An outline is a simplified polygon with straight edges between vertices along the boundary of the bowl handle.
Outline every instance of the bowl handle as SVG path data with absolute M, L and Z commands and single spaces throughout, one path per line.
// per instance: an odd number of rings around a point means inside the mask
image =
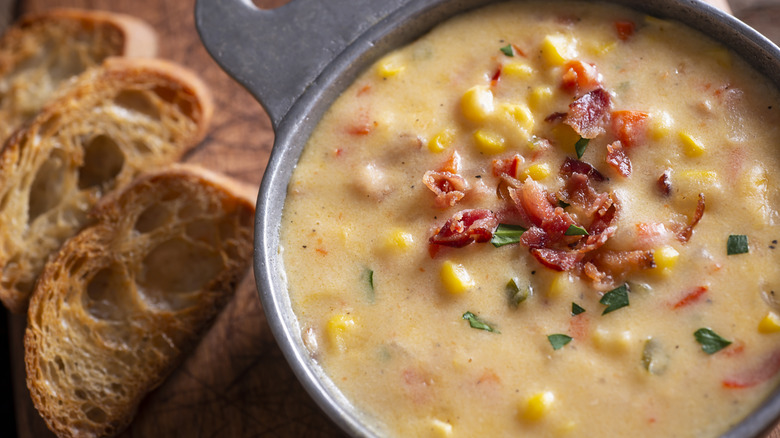
M 329 63 L 361 34 L 410 0 L 295 0 L 274 10 L 260 10 L 249 0 L 197 0 L 195 7 L 195 23 L 206 50 L 226 72 L 247 89 L 265 107 L 275 129 L 294 103 Z

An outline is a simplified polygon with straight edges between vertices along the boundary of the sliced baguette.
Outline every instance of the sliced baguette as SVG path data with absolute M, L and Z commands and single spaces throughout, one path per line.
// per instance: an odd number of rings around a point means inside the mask
M 42 13 L 25 17 L 5 33 L 0 41 L 0 143 L 38 111 L 63 82 L 99 64 L 108 57 L 115 56 L 142 57 L 155 57 L 157 50 L 156 32 L 146 23 L 134 17 L 115 13 L 69 9 L 56 9 Z
M 12 312 L 25 312 L 34 283 L 48 256 L 87 223 L 87 212 L 103 194 L 127 184 L 143 170 L 152 170 L 175 161 L 205 136 L 213 109 L 211 98 L 205 86 L 193 73 L 168 61 L 145 59 L 109 58 L 101 67 L 87 71 L 49 103 L 30 123 L 28 127 L 15 133 L 0 152 L 0 240 L 0 299 Z
M 168 170 L 142 176 L 125 189 L 104 199 L 96 209 L 97 222 L 67 241 L 43 271 L 30 303 L 25 341 L 27 383 L 34 403 L 51 430 L 61 437 L 110 436 L 119 432 L 129 424 L 141 399 L 170 373 L 232 295 L 237 284 L 251 265 L 254 210 L 253 195 L 226 178 L 193 166 L 177 165 Z

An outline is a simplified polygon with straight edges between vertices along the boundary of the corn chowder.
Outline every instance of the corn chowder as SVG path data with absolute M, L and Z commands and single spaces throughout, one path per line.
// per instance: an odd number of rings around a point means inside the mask
M 418 41 L 381 59 L 342 94 L 313 133 L 289 185 L 281 234 L 289 292 L 308 351 L 352 403 L 390 436 L 652 436 L 717 436 L 739 421 L 769 394 L 780 378 L 780 311 L 777 220 L 780 119 L 778 92 L 728 50 L 681 25 L 612 6 L 554 2 L 496 5 L 449 20 Z

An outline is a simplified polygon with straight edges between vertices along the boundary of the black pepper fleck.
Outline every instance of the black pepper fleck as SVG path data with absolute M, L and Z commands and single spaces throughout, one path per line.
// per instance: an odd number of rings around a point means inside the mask
M 476 175 L 475 178 L 481 178 L 481 175 Z
M 536 271 L 534 270 L 530 272 L 532 273 L 530 274 L 535 275 Z

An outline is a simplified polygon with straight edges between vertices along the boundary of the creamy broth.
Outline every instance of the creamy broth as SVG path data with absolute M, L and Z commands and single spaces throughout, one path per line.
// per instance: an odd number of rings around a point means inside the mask
M 777 171 L 780 124 L 778 92 L 736 56 L 709 39 L 678 24 L 612 6 L 534 2 L 491 6 L 451 19 L 412 44 L 387 55 L 358 78 L 325 115 L 309 141 L 289 185 L 281 235 L 290 296 L 309 352 L 353 404 L 390 436 L 717 436 L 742 419 L 777 386 L 780 362 L 780 297 L 774 297 L 778 281 Z M 507 238 L 521 241 L 498 246 L 484 241 L 504 234 L 505 225 L 523 226 L 525 234 L 510 230 Z M 460 232 L 459 212 L 474 233 Z

